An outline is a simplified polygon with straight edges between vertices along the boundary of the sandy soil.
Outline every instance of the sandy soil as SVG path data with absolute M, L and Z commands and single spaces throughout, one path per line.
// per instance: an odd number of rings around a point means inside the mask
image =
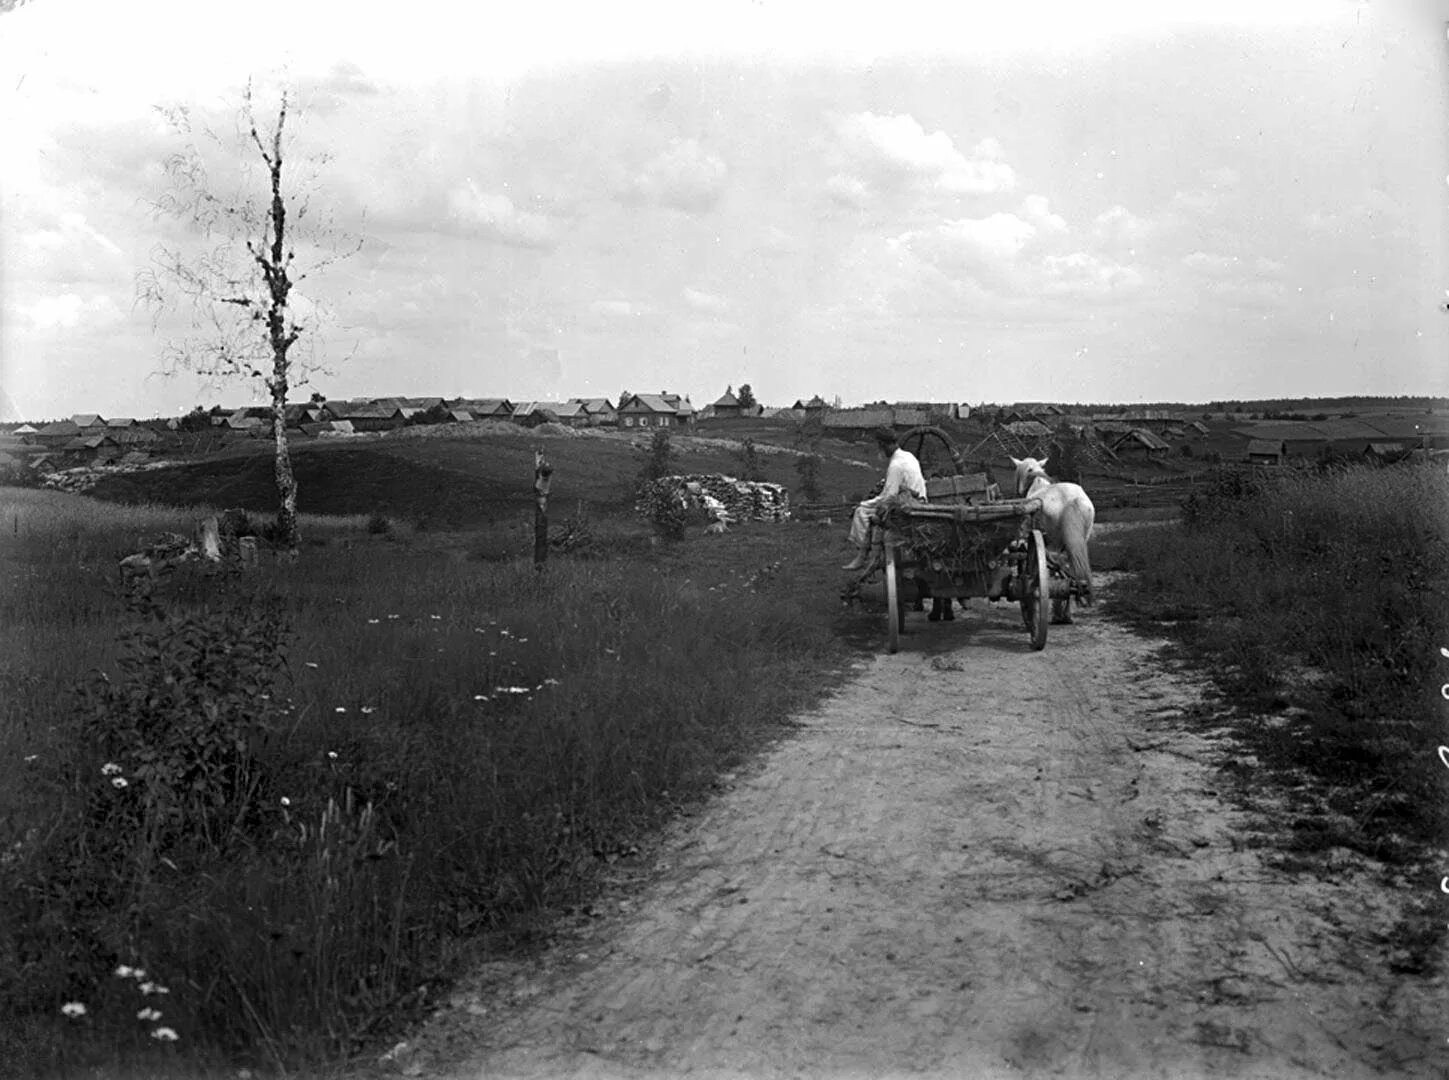
M 481 969 L 384 1068 L 396 1074 L 453 1078 L 996 1077 L 1425 1077 L 1446 1075 L 1444 986 L 1389 976 L 1376 933 L 1390 925 L 1390 898 L 1346 852 L 1327 881 L 1271 870 L 1264 848 L 1248 845 L 1253 826 L 1219 791 L 1212 763 L 1233 748 L 1227 737 L 1189 734 L 1173 720 L 1201 698 L 1198 686 L 1143 640 L 1089 609 L 1073 626 L 1053 626 L 1045 652 L 1031 652 L 1016 608 L 976 601 L 954 624 L 931 624 L 914 614 L 900 654 L 868 660 L 768 757 L 726 783 L 717 799 L 673 829 L 637 868 L 622 868 L 609 895 L 538 960 Z

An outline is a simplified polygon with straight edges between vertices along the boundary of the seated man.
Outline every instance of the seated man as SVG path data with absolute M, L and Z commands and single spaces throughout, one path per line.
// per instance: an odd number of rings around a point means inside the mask
M 926 486 L 919 461 L 914 455 L 899 446 L 895 432 L 890 427 L 880 427 L 873 433 L 878 447 L 888 463 L 884 485 L 879 494 L 858 504 L 852 519 L 849 537 L 858 549 L 857 557 L 841 569 L 852 571 L 861 570 L 870 564 L 872 556 L 871 547 L 879 544 L 878 532 L 872 522 L 876 509 L 903 491 L 923 500 L 926 498 Z

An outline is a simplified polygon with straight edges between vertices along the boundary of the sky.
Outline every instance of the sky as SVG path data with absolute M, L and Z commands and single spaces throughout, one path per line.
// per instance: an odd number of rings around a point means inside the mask
M 293 400 L 397 395 L 545 399 L 672 391 L 702 406 L 746 382 L 767 406 L 820 394 L 827 400 L 1146 402 L 1449 392 L 1449 6 L 1428 1 L 933 4 L 749 0 L 483 5 L 253 0 L 243 10 L 167 0 L 0 0 L 0 419 L 49 419 L 81 412 L 146 417 L 264 400 L 259 379 L 208 380 L 168 358 L 205 356 L 207 313 L 177 299 L 159 310 L 137 299 L 164 250 L 245 256 L 245 248 L 157 210 L 171 188 L 165 162 L 189 144 L 166 116 L 184 107 L 213 193 L 228 200 L 265 178 L 236 121 L 248 83 L 262 121 L 290 94 L 284 175 L 298 196 L 295 309 L 306 321 Z

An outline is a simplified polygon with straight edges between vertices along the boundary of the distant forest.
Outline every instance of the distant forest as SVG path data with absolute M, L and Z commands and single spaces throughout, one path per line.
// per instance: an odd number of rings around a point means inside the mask
M 1204 403 L 1160 402 L 1123 404 L 1119 402 L 1073 404 L 1070 408 L 1083 410 L 1114 410 L 1125 411 L 1150 409 L 1188 411 L 1282 413 L 1291 411 L 1302 412 L 1318 412 L 1369 409 L 1449 408 L 1449 398 L 1411 395 L 1387 396 L 1356 395 L 1356 396 L 1283 399 L 1223 399 Z

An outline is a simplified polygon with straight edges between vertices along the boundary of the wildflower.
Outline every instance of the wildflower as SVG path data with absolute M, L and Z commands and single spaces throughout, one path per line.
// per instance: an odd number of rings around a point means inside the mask
M 289 807 L 291 804 L 291 800 L 285 796 L 281 796 L 280 802 L 283 807 Z
M 489 695 L 481 694 L 477 694 L 473 696 L 473 700 L 478 701 L 485 701 L 490 700 Z
M 101 773 L 105 776 L 111 776 L 118 775 L 123 771 L 121 765 L 111 762 L 109 762 L 102 766 Z
M 380 623 L 380 619 L 372 618 L 367 620 L 369 625 L 375 625 Z
M 31 754 L 33 755 L 27 755 L 23 759 L 25 763 L 31 763 L 38 759 L 38 754 Z
M 67 1002 L 61 1008 L 61 1012 L 66 1016 L 70 1018 L 77 1018 L 86 1014 L 87 1010 L 85 1005 L 80 1002 Z
M 543 685 L 547 685 L 554 686 L 561 685 L 558 679 L 549 677 L 545 679 Z
M 526 643 L 529 639 L 521 637 L 517 639 L 520 643 Z
M 328 751 L 327 754 L 328 758 L 335 761 L 338 757 L 337 751 Z
M 179 1037 L 175 1031 L 168 1027 L 159 1027 L 152 1031 L 151 1036 L 155 1039 L 162 1041 L 172 1042 L 176 1041 Z
M 117 776 L 112 778 L 111 782 L 113 786 L 118 789 L 122 789 L 128 786 L 128 781 L 123 777 Z
M 170 989 L 154 982 L 144 982 L 139 984 L 138 989 L 143 995 L 160 994 L 168 994 Z
M 361 712 L 366 715 L 372 714 L 376 709 L 372 706 L 364 706 L 361 708 Z
M 441 620 L 442 616 L 435 614 L 430 614 L 429 618 L 433 620 Z
M 335 708 L 335 712 L 341 714 L 345 714 L 348 710 L 344 707 L 339 706 Z
M 511 686 L 503 687 L 495 687 L 495 693 L 527 694 L 531 692 L 529 688 L 525 687 Z
M 115 977 L 122 978 L 128 978 L 133 977 L 134 969 L 126 965 L 120 965 L 114 972 Z
M 396 614 L 390 614 L 386 617 L 390 620 L 397 620 L 400 616 Z
M 163 1014 L 158 1010 L 151 1008 L 142 1008 L 136 1015 L 138 1020 L 147 1021 L 153 1021 L 161 1019 Z
M 309 662 L 304 662 L 304 666 L 315 669 L 319 667 L 318 663 L 307 661 Z

